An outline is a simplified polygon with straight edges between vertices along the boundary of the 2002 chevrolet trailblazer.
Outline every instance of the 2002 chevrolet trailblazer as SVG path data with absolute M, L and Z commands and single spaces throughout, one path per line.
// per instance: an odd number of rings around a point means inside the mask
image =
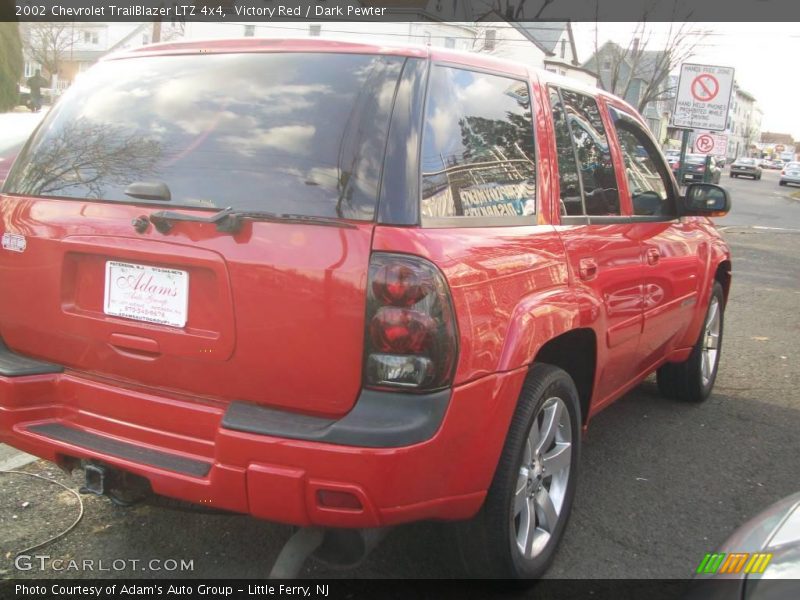
M 519 64 L 432 48 L 395 48 L 324 41 L 241 40 L 156 45 L 103 61 L 77 81 L 35 132 L 9 174 L 1 198 L 3 246 L 0 256 L 0 440 L 69 468 L 83 467 L 94 490 L 119 494 L 128 476 L 146 480 L 157 494 L 286 523 L 360 531 L 422 519 L 459 520 L 457 538 L 471 574 L 525 578 L 541 575 L 553 556 L 573 503 L 581 430 L 593 415 L 657 370 L 662 392 L 689 401 L 703 401 L 715 382 L 731 269 L 730 252 L 707 217 L 726 213 L 730 200 L 718 185 L 694 184 L 683 195 L 638 113 L 616 97 Z

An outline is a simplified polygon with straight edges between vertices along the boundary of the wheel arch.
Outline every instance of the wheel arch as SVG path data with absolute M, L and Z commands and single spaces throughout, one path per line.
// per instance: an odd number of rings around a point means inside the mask
M 594 328 L 602 325 L 598 308 L 599 300 L 593 296 L 585 297 L 568 288 L 558 288 L 527 296 L 517 307 L 511 320 L 505 339 L 498 367 L 500 371 L 508 371 L 523 367 L 531 368 L 535 363 L 545 363 L 561 368 L 571 376 L 579 393 L 582 425 L 587 423 L 594 389 L 596 369 L 599 357 L 598 335 Z
M 714 279 L 720 283 L 723 289 L 725 306 L 726 304 L 727 306 L 732 278 L 732 263 L 729 257 L 721 261 L 720 261 L 716 268 Z
M 532 364 L 541 363 L 549 364 L 560 368 L 569 374 L 575 384 L 578 392 L 580 404 L 582 425 L 587 424 L 593 394 L 597 360 L 597 337 L 595 331 L 590 328 L 577 328 L 565 332 L 549 340 L 541 346 L 536 354 Z

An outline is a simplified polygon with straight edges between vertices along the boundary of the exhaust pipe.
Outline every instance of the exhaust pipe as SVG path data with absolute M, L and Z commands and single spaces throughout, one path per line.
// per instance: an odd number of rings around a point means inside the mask
M 354 568 L 360 565 L 382 540 L 388 532 L 390 528 L 372 528 L 368 529 L 327 529 L 322 543 L 313 554 L 313 558 L 330 567 L 344 569 Z

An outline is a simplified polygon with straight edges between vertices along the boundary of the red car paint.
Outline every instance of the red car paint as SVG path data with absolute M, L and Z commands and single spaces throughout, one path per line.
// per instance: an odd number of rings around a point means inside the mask
M 25 252 L 0 251 L 0 337 L 16 353 L 65 366 L 63 373 L 0 378 L 0 440 L 48 460 L 91 459 L 146 477 L 156 493 L 287 523 L 369 528 L 423 519 L 465 519 L 477 513 L 490 484 L 528 368 L 546 343 L 577 328 L 593 333 L 596 367 L 583 423 L 662 364 L 686 359 L 699 334 L 715 272 L 729 264 L 730 252 L 707 217 L 683 217 L 665 221 L 598 224 L 561 224 L 557 151 L 546 86 L 565 82 L 548 74 L 481 55 L 308 40 L 287 42 L 250 39 L 150 46 L 118 60 L 191 54 L 300 52 L 374 54 L 410 57 L 522 78 L 529 82 L 536 144 L 537 217 L 531 223 L 512 226 L 407 227 L 353 219 L 345 229 L 298 223 L 247 222 L 235 236 L 205 224 L 179 221 L 166 236 L 152 228 L 137 235 L 130 222 L 154 208 L 140 202 L 114 203 L 5 194 L 0 197 L 1 231 L 25 236 Z M 458 355 L 447 411 L 437 431 L 426 440 L 400 447 L 375 448 L 251 433 L 221 427 L 223 415 L 233 400 L 290 412 L 338 420 L 352 410 L 362 387 L 368 265 L 374 252 L 400 253 L 428 259 L 446 279 L 457 323 Z M 177 329 L 107 315 L 103 309 L 104 264 L 108 259 L 188 271 L 191 283 L 187 326 Z M 101 437 L 211 464 L 207 475 L 192 476 L 32 432 L 32 426 L 58 422 Z M 617 175 L 622 217 L 633 214 L 619 145 L 606 106 L 636 112 L 610 94 L 575 86 L 598 99 Z M 347 492 L 359 500 L 353 506 L 324 506 L 319 492 Z

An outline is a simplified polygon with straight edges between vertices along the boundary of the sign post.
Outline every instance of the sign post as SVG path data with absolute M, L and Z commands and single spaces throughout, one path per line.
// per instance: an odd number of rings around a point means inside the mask
M 734 69 L 729 67 L 683 63 L 681 67 L 681 71 L 675 105 L 671 121 L 671 126 L 683 129 L 681 152 L 679 160 L 678 183 L 682 186 L 687 144 L 690 131 L 696 128 L 712 131 L 722 131 L 726 128 L 728 111 L 733 85 Z M 700 136 L 696 144 L 713 149 L 714 144 Z

